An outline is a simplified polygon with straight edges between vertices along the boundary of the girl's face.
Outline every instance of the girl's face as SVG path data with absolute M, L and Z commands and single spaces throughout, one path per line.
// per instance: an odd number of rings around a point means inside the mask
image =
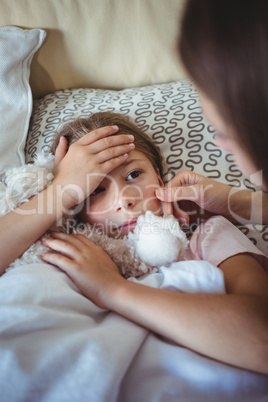
M 249 177 L 254 184 L 261 186 L 263 186 L 261 172 L 257 172 L 257 169 L 246 150 L 239 144 L 233 128 L 226 124 L 218 112 L 215 105 L 203 92 L 199 90 L 200 98 L 201 105 L 204 113 L 208 120 L 216 130 L 215 137 L 215 141 L 216 145 L 230 153 L 234 155 L 235 162 L 239 166 L 243 173 Z
M 126 162 L 121 165 L 104 178 L 99 185 L 87 200 L 80 215 L 82 220 L 100 228 L 103 231 L 113 237 L 122 237 L 130 231 L 133 231 L 136 225 L 137 218 L 148 210 L 152 211 L 155 215 L 161 216 L 161 204 L 155 195 L 155 190 L 164 184 L 161 179 L 154 169 L 149 159 L 140 151 L 134 150 L 130 152 Z

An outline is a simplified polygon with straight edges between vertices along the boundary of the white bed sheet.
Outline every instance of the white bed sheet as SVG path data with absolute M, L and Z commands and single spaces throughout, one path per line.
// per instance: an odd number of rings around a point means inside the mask
M 62 272 L 56 268 L 45 264 L 31 264 L 12 269 L 0 278 L 0 357 L 1 371 L 0 378 L 1 402 L 79 402 L 83 401 L 98 402 L 128 402 L 218 401 L 243 401 L 261 402 L 268 401 L 268 376 L 239 369 L 214 361 L 182 347 L 173 344 L 157 336 L 110 311 L 100 309 L 81 294 L 71 280 Z M 138 281 L 147 285 L 196 292 L 214 291 L 220 293 L 224 292 L 224 284 L 221 271 L 207 262 L 201 261 L 183 261 L 175 264 L 170 268 L 163 268 L 159 274 L 151 274 Z

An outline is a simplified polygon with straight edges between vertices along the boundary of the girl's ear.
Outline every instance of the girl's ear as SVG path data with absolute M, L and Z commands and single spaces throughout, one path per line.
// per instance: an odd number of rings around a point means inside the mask
M 159 170 L 157 167 L 157 174 L 160 187 L 164 187 L 164 183 L 160 175 Z

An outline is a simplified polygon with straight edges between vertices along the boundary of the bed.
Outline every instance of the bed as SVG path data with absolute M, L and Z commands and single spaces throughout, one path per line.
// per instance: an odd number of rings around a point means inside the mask
M 37 154 L 48 153 L 55 131 L 64 123 L 80 116 L 84 117 L 98 111 L 114 111 L 128 115 L 148 131 L 161 149 L 165 159 L 165 181 L 169 180 L 181 169 L 189 169 L 231 185 L 238 190 L 245 188 L 255 191 L 255 187 L 237 168 L 231 155 L 220 149 L 213 143 L 213 130 L 202 114 L 196 89 L 185 73 L 176 52 L 176 44 L 183 5 L 183 0 L 136 0 L 129 2 L 122 0 L 23 0 L 1 0 L 0 27 L 0 111 L 0 175 L 8 168 L 34 162 Z M 0 280 L 0 352 L 1 370 L 0 379 L 1 401 L 45 401 L 138 402 L 209 401 L 268 401 L 268 377 L 217 362 L 160 338 L 111 312 L 100 309 L 82 296 L 67 276 L 51 267 L 41 265 L 37 268 L 32 266 L 22 267 L 8 271 Z M 268 257 L 268 226 L 243 222 L 237 227 Z

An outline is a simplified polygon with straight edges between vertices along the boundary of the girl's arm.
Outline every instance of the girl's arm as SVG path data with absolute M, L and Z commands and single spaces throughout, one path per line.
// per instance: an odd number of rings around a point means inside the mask
M 240 367 L 268 374 L 268 277 L 254 258 L 249 255 L 243 254 L 232 257 L 223 262 L 220 266 L 224 273 L 227 291 L 226 295 L 206 294 L 190 294 L 152 288 L 126 280 L 120 276 L 116 266 L 105 252 L 84 236 L 55 233 L 52 238 L 44 240 L 45 244 L 61 254 L 47 253 L 42 257 L 45 261 L 57 266 L 66 272 L 75 283 L 85 296 L 101 307 L 108 308 L 129 319 L 175 342 L 211 358 Z
M 51 185 L 41 193 L 32 197 L 28 202 L 23 204 L 18 208 L 4 216 L 0 218 L 0 275 L 2 275 L 7 267 L 27 249 L 52 225 L 56 222 L 57 218 L 63 214 L 60 205 L 58 205 L 59 196 L 55 194 L 56 189 Z
M 6 215 L 0 218 L 0 276 L 13 260 L 17 258 L 69 209 L 81 202 L 96 188 L 105 175 L 125 161 L 129 152 L 134 148 L 133 137 L 126 135 L 110 136 L 118 131 L 118 127 L 103 127 L 87 134 L 75 143 L 70 146 L 66 156 L 63 157 L 64 152 L 59 152 L 56 158 L 55 177 L 51 185 L 36 196 L 33 196 L 30 200 Z

